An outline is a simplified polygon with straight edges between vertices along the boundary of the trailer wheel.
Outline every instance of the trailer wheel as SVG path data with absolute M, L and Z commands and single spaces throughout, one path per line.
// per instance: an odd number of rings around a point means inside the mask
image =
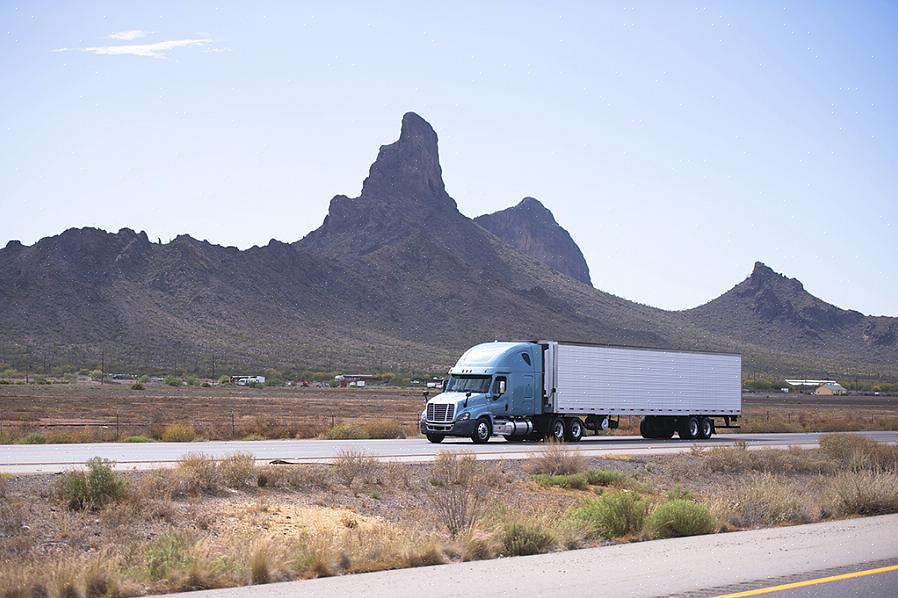
M 571 442 L 579 442 L 582 438 L 584 430 L 583 425 L 580 419 L 575 417 L 566 419 L 566 427 L 565 440 Z
M 691 440 L 692 439 L 696 439 L 700 433 L 700 423 L 697 417 L 691 417 L 680 420 L 678 430 L 678 434 L 681 439 Z
M 649 439 L 649 437 L 646 422 L 646 418 L 643 418 L 640 422 L 639 427 L 639 431 L 641 436 L 645 439 Z
M 706 417 L 701 419 L 700 424 L 700 433 L 699 438 L 704 439 L 710 439 L 714 432 L 714 424 L 712 419 Z
M 672 438 L 676 430 L 676 427 L 673 419 L 668 417 L 661 417 L 656 420 L 655 430 L 653 430 L 655 439 L 668 439 Z
M 556 417 L 552 422 L 548 430 L 547 439 L 562 443 L 565 440 L 566 432 L 565 420 L 561 417 Z
M 475 444 L 484 444 L 488 442 L 492 433 L 490 422 L 486 417 L 482 417 L 477 420 L 475 429 L 472 435 L 472 439 Z
M 427 440 L 432 443 L 440 443 L 444 440 L 445 436 L 441 434 L 426 434 Z

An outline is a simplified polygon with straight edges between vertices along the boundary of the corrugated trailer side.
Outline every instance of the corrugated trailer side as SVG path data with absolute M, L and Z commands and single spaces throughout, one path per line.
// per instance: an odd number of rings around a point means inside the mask
M 555 370 L 546 376 L 554 382 L 551 405 L 556 413 L 676 416 L 695 414 L 726 416 L 741 416 L 741 358 L 739 354 L 698 352 L 622 347 L 551 343 L 551 359 L 546 362 Z

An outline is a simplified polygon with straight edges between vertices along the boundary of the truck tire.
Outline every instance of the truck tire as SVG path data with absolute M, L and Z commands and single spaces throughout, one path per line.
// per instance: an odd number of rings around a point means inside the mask
M 565 440 L 566 432 L 566 427 L 564 418 L 560 417 L 556 417 L 552 421 L 547 432 L 546 437 L 547 440 L 558 442 L 562 442 Z
M 644 439 L 648 439 L 650 438 L 648 434 L 646 422 L 646 418 L 643 418 L 640 422 L 639 426 L 639 430 L 640 434 Z
M 526 440 L 526 436 L 519 436 L 503 435 L 504 439 L 508 442 L 522 442 Z
M 582 438 L 584 431 L 583 423 L 577 417 L 566 419 L 565 432 L 565 440 L 569 442 L 579 442 Z
M 673 418 L 661 418 L 656 427 L 656 439 L 671 439 L 676 431 L 676 427 Z
M 477 420 L 474 431 L 471 436 L 472 440 L 475 444 L 484 444 L 488 442 L 492 434 L 492 428 L 489 419 L 485 417 L 482 417 Z
M 714 424 L 713 419 L 706 417 L 700 419 L 700 425 L 699 438 L 704 439 L 710 439 L 714 432 Z
M 427 440 L 432 443 L 440 443 L 444 440 L 445 436 L 441 434 L 426 434 Z
M 677 432 L 680 438 L 681 439 L 690 440 L 698 438 L 700 431 L 700 423 L 697 417 L 688 417 L 680 420 Z

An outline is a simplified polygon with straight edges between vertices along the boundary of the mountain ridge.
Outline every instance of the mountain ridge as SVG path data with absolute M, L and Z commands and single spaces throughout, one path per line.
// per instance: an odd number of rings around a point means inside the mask
M 747 370 L 784 372 L 806 367 L 829 372 L 896 372 L 895 318 L 873 318 L 832 307 L 758 267 L 757 284 L 684 312 L 671 312 L 635 303 L 596 289 L 547 264 L 544 256 L 523 251 L 459 212 L 442 179 L 436 131 L 417 114 L 404 115 L 398 140 L 380 148 L 358 197 L 334 196 L 322 225 L 292 244 L 272 239 L 267 245 L 241 250 L 180 235 L 168 243 L 151 243 L 145 233 L 122 228 L 115 234 L 92 228 L 70 229 L 27 246 L 11 240 L 0 253 L 0 328 L 7 332 L 0 344 L 0 360 L 12 363 L 29 347 L 63 363 L 99 362 L 101 356 L 124 367 L 185 368 L 204 362 L 250 366 L 348 367 L 439 371 L 449 366 L 459 351 L 474 343 L 497 338 L 546 338 L 691 349 L 743 351 Z M 806 347 L 789 343 L 775 348 L 751 327 L 767 316 L 773 338 L 786 338 L 798 325 L 820 337 Z M 826 323 L 842 326 L 848 339 L 836 343 Z M 729 308 L 746 320 L 746 326 L 721 321 Z

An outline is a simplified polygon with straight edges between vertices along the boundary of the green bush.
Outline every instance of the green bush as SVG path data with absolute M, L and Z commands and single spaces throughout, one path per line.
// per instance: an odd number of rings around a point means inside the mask
M 587 474 L 581 473 L 576 474 L 537 474 L 532 476 L 534 480 L 541 486 L 546 487 L 552 486 L 571 489 L 584 490 L 588 488 L 589 484 Z
M 346 423 L 340 423 L 320 434 L 320 439 L 331 440 L 350 440 L 367 439 L 368 437 L 364 429 L 360 426 Z
M 649 500 L 634 492 L 626 491 L 620 491 L 602 495 L 595 499 L 588 499 L 579 507 L 571 511 L 570 516 L 576 522 L 584 526 L 594 535 L 606 538 L 611 538 L 639 534 L 642 530 L 649 506 Z
M 529 521 L 519 521 L 505 524 L 501 536 L 506 555 L 521 556 L 545 553 L 554 549 L 558 543 L 558 539 L 556 535 L 537 522 Z
M 166 426 L 160 439 L 165 442 L 193 442 L 196 438 L 196 432 L 192 425 L 188 424 L 171 424 Z
M 134 383 L 130 386 L 131 390 L 140 391 L 145 390 L 145 388 L 143 384 L 139 382 Z
M 188 386 L 195 386 L 199 385 L 199 379 L 194 375 L 190 375 L 186 378 L 186 382 Z
M 174 531 L 169 531 L 161 534 L 156 539 L 146 550 L 144 561 L 148 577 L 155 582 L 170 577 L 176 572 L 187 567 L 190 562 L 189 549 L 189 540 L 185 533 Z
M 218 380 L 219 385 L 229 385 L 230 383 L 230 377 L 227 375 L 221 375 Z
M 627 475 L 621 472 L 597 469 L 598 470 L 591 470 L 586 473 L 587 482 L 591 485 L 608 486 L 621 485 L 628 477 Z
M 137 382 L 141 384 L 145 384 L 148 383 L 150 377 L 145 374 L 138 377 Z
M 667 493 L 667 498 L 669 501 L 676 500 L 680 500 L 697 501 L 693 493 L 677 484 Z
M 171 386 L 180 386 L 183 384 L 181 378 L 173 375 L 169 375 L 164 378 L 164 384 Z
M 155 442 L 155 439 L 142 435 L 136 435 L 134 436 L 130 436 L 124 439 L 124 442 L 131 443 L 144 443 Z
M 93 458 L 87 462 L 87 471 L 73 471 L 65 474 L 60 483 L 61 497 L 71 510 L 96 510 L 112 502 L 120 500 L 125 495 L 125 480 L 112 469 L 113 462 L 99 458 Z
M 706 507 L 691 500 L 681 499 L 672 499 L 658 506 L 647 519 L 646 525 L 651 535 L 656 538 L 666 538 L 699 535 L 712 533 L 716 527 L 714 518 Z

